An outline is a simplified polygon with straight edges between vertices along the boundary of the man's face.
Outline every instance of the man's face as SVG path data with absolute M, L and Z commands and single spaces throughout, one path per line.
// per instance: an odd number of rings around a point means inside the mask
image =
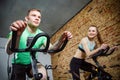
M 38 27 L 41 21 L 41 15 L 39 11 L 33 10 L 34 11 L 30 11 L 29 15 L 26 17 L 26 21 L 27 21 L 29 26 L 31 26 Z

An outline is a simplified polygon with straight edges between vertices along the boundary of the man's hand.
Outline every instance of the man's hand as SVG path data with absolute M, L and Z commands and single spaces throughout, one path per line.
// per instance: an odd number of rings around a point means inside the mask
M 67 31 L 64 31 L 64 32 L 61 37 L 62 39 L 63 42 L 66 38 L 69 40 L 73 37 L 72 36 L 71 32 Z
M 17 36 L 20 36 L 24 30 L 26 28 L 27 24 L 25 21 L 21 20 L 18 20 L 14 22 L 10 25 L 10 30 L 13 31 L 17 31 Z
M 64 31 L 64 32 L 61 36 L 59 40 L 54 43 L 53 46 L 52 46 L 48 49 L 56 50 L 61 48 L 61 47 L 64 43 L 67 37 L 67 40 L 70 40 L 72 38 L 72 34 L 68 31 Z

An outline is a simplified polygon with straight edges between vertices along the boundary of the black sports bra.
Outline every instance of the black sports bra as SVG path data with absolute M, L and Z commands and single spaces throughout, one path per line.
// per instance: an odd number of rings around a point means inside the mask
M 81 51 L 85 53 L 84 49 L 82 49 L 79 45 L 78 47 Z

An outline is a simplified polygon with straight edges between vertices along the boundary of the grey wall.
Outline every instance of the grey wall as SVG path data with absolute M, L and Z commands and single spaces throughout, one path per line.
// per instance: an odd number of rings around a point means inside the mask
M 7 40 L 8 39 L 2 38 L 0 38 L 0 80 L 8 80 L 7 77 L 7 58 L 8 56 L 5 52 L 4 47 Z
M 69 20 L 79 12 L 84 6 L 88 4 L 91 0 L 0 0 L 0 26 L 1 24 L 0 29 L 0 37 L 6 37 L 6 36 L 9 32 L 9 27 L 12 22 L 16 20 L 20 19 L 24 20 L 24 16 L 26 16 L 27 10 L 31 8 L 37 8 L 41 10 L 42 12 L 42 21 L 40 25 L 40 28 L 51 36 L 52 35 Z
M 5 45 L 7 41 L 7 39 L 5 38 L 0 38 L 0 80 L 8 80 L 7 71 L 7 62 L 8 56 L 6 52 L 5 51 Z M 51 58 L 49 54 L 47 54 L 39 53 L 39 57 L 38 60 L 44 65 L 51 65 Z M 50 76 L 50 80 L 53 80 L 52 74 L 52 70 L 48 70 L 48 76 Z M 9 64 L 11 67 L 11 60 L 13 56 L 12 54 L 10 57 L 10 61 Z

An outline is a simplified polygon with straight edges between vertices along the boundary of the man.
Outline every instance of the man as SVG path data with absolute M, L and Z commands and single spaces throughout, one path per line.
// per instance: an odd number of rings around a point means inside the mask
M 34 37 L 36 34 L 44 32 L 39 29 L 38 28 L 39 24 L 40 26 L 41 18 L 41 14 L 40 10 L 36 9 L 30 9 L 28 12 L 27 16 L 25 17 L 25 21 L 22 20 L 18 20 L 12 23 L 10 27 L 10 30 L 13 31 L 17 31 L 17 37 L 16 46 L 14 47 L 18 48 L 22 48 L 23 49 L 27 47 L 27 41 L 28 37 Z M 30 77 L 32 77 L 31 73 L 30 75 L 31 66 L 30 53 L 28 52 L 17 52 L 15 55 L 15 59 L 14 57 L 12 64 L 13 64 L 14 76 L 12 73 L 12 77 L 11 80 L 26 80 L 26 74 Z M 60 48 L 60 47 L 67 37 L 68 41 L 69 40 L 73 37 L 72 36 L 70 32 L 69 31 L 65 31 L 62 35 L 58 41 L 56 41 L 56 43 L 52 45 L 50 43 L 49 49 L 55 50 Z M 39 41 L 35 42 L 38 43 L 34 45 L 35 48 L 42 47 L 40 46 L 45 46 L 46 42 L 46 38 L 45 37 L 41 37 Z M 9 55 L 13 53 L 10 49 L 9 51 L 9 48 L 11 44 L 11 32 L 8 40 L 8 41 L 6 45 L 6 51 Z M 46 80 L 45 78 L 44 80 Z

